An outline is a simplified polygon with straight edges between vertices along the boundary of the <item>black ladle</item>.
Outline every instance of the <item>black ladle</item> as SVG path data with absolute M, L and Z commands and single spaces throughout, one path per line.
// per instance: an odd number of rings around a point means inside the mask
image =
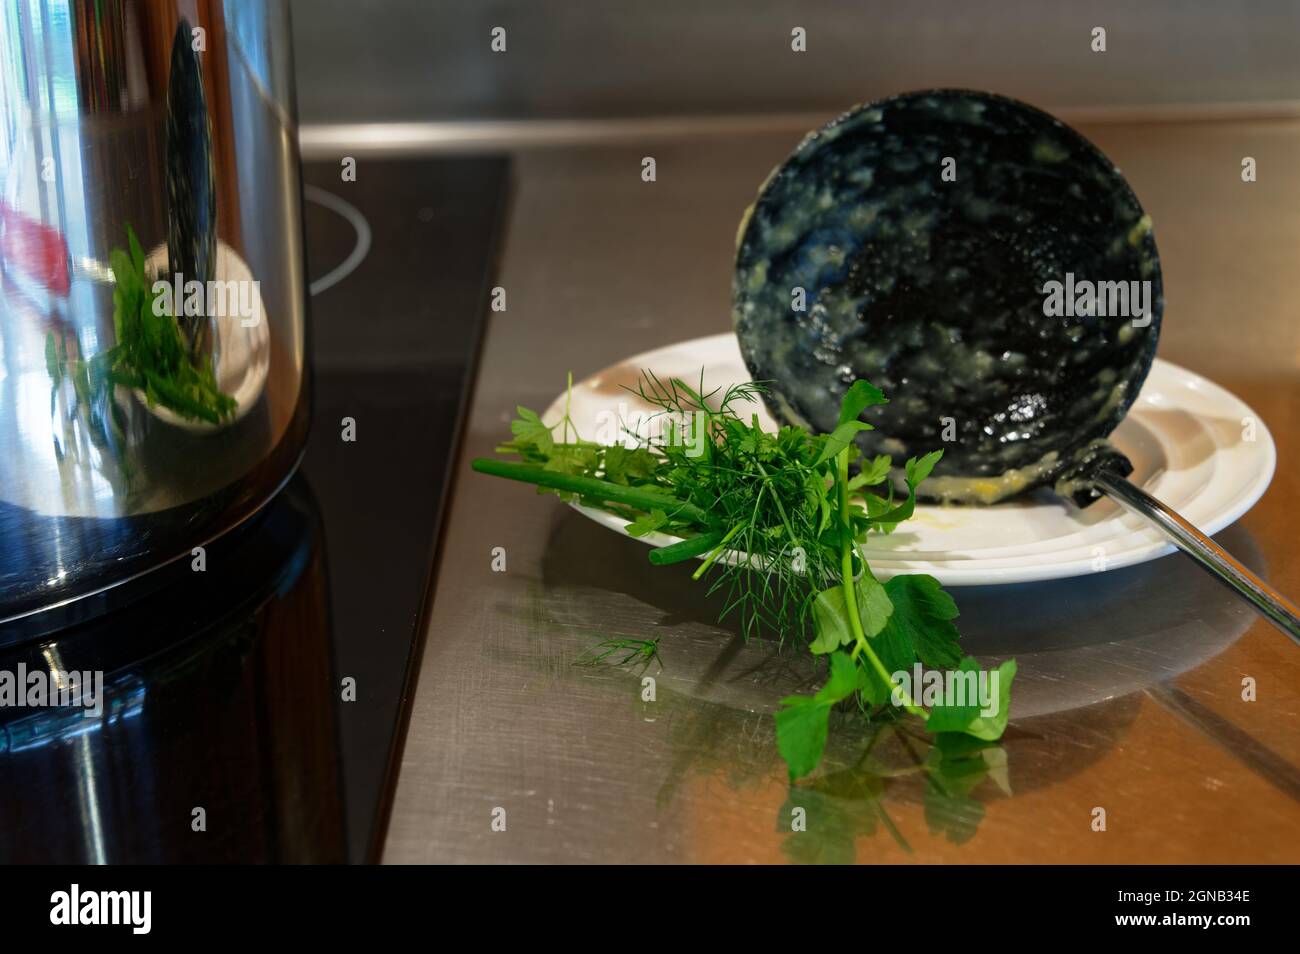
M 897 461 L 942 446 L 945 456 L 920 491 L 932 500 L 993 504 L 1045 485 L 1084 507 L 1106 494 L 1145 518 L 1300 644 L 1300 610 L 1173 511 L 1127 480 L 1133 464 L 1106 440 L 1134 402 L 1154 358 L 1163 308 L 1160 264 L 1149 219 L 1118 169 L 1082 135 L 1046 113 L 1005 97 L 969 91 L 939 90 L 905 94 L 855 108 L 807 138 L 768 179 L 742 225 L 733 286 L 734 320 L 743 355 L 754 378 L 770 382 L 769 406 L 779 420 L 828 432 L 835 427 L 841 395 L 855 378 L 867 378 L 892 398 L 863 415 L 877 429 L 858 436 L 864 454 L 890 453 Z

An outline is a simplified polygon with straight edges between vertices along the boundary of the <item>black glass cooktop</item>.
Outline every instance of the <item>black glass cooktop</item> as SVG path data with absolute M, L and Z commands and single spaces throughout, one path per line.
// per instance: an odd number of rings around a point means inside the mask
M 508 163 L 495 159 L 360 160 L 355 181 L 343 182 L 337 162 L 305 164 L 305 229 L 313 284 L 311 342 L 315 386 L 311 436 L 298 474 L 263 511 L 208 549 L 206 573 L 196 574 L 183 564 L 157 571 L 152 594 L 43 641 L 0 650 L 0 672 L 102 672 L 99 711 L 87 716 L 80 707 L 0 707 L 0 862 L 318 862 L 374 860 L 381 840 L 412 662 L 422 631 L 445 485 L 478 347 L 507 199 Z M 352 420 L 354 440 L 344 441 L 345 418 Z

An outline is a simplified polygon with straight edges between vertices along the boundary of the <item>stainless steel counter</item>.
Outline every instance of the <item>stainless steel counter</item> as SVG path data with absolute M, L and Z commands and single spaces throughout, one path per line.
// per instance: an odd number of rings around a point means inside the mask
M 866 734 L 848 723 L 835 729 L 827 769 L 853 766 L 820 786 L 791 789 L 775 747 L 771 713 L 777 700 L 815 677 L 805 653 L 741 639 L 683 567 L 651 568 L 642 544 L 611 534 L 533 489 L 471 473 L 467 463 L 502 439 L 516 403 L 541 409 L 561 390 L 567 370 L 579 378 L 640 350 L 729 328 L 729 282 L 736 225 L 758 184 L 798 139 L 785 132 L 525 152 L 517 160 L 517 194 L 500 281 L 509 310 L 492 316 L 446 524 L 435 596 L 384 853 L 388 862 L 509 861 L 763 862 L 787 860 L 1047 862 L 1297 862 L 1300 854 L 1300 651 L 1178 554 L 1132 569 L 1054 583 L 955 590 L 966 648 L 984 660 L 1014 655 L 1020 663 L 1009 732 L 970 793 L 918 771 L 918 745 L 887 738 L 874 752 L 888 777 L 858 764 Z M 1300 122 L 1097 124 L 1082 129 L 1123 168 L 1155 222 L 1168 299 L 1160 355 L 1213 378 L 1255 407 L 1279 441 L 1278 474 L 1262 502 L 1218 539 L 1294 598 L 1299 597 L 1300 326 L 1294 282 L 1300 242 Z M 607 635 L 661 637 L 656 702 L 643 702 L 636 670 L 574 665 L 585 649 Z M 1257 158 L 1258 182 L 1241 182 L 1241 157 Z M 640 159 L 655 156 L 659 181 L 641 182 Z M 807 809 L 808 831 L 791 832 L 793 807 Z M 1242 701 L 1244 678 L 1256 680 L 1257 702 Z M 506 570 L 493 572 L 494 547 L 505 548 Z M 1105 810 L 1106 831 L 1093 830 L 1097 807 Z M 505 831 L 493 830 L 496 808 L 505 809 Z

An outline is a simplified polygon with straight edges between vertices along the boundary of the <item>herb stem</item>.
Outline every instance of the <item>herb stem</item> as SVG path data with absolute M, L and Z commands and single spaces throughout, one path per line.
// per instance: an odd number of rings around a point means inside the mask
M 695 505 L 660 492 L 617 484 L 597 478 L 576 476 L 548 470 L 541 466 L 478 457 L 471 463 L 472 469 L 478 472 L 590 497 L 604 501 L 625 504 L 647 512 L 657 509 L 702 526 L 708 526 L 708 515 Z
M 726 550 L 727 544 L 736 533 L 741 529 L 742 525 L 738 523 L 729 530 L 697 570 L 692 575 L 692 579 L 698 580 Z
M 855 577 L 852 565 L 849 497 L 847 488 L 848 474 L 848 451 L 846 447 L 837 456 L 837 483 L 839 507 L 842 524 L 841 537 L 841 582 L 851 630 L 855 640 L 854 655 L 862 648 L 874 657 L 867 644 L 856 602 Z M 877 664 L 883 673 L 883 667 L 877 660 Z M 886 682 L 892 684 L 887 675 Z
M 779 494 L 773 493 L 773 498 L 786 531 L 793 545 L 798 538 L 795 533 L 781 500 Z M 756 459 L 755 464 L 764 481 L 770 481 L 771 477 L 763 466 L 761 462 Z
M 724 531 L 712 531 L 668 545 L 650 550 L 649 558 L 651 563 L 660 566 L 681 562 L 710 551 L 724 539 Z
M 890 692 L 897 691 L 902 698 L 904 707 L 908 712 L 923 719 L 928 718 L 928 713 L 916 704 L 900 686 L 895 686 L 894 681 L 868 643 L 861 621 L 856 601 L 856 592 L 852 561 L 852 548 L 854 544 L 850 533 L 848 477 L 848 447 L 837 455 L 837 482 L 840 513 L 842 522 L 841 541 L 841 585 L 843 589 L 845 604 L 855 642 L 850 658 L 855 659 L 862 652 Z

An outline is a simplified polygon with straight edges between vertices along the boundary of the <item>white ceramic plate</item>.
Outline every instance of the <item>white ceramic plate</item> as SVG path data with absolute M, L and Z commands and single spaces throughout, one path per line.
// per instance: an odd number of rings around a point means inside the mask
M 1043 490 L 1027 499 L 982 508 L 917 505 L 914 517 L 889 535 L 872 534 L 862 549 L 874 572 L 881 579 L 908 572 L 930 573 L 947 586 L 1011 583 L 1061 578 L 1133 565 L 1173 552 L 1161 533 L 1106 498 L 1082 511 Z M 1187 370 L 1157 359 L 1135 404 L 1110 438 L 1135 464 L 1131 479 L 1210 535 L 1218 532 L 1243 515 L 1262 495 L 1272 479 L 1277 454 L 1266 426 L 1246 404 L 1219 386 Z M 573 385 L 569 415 L 584 439 L 616 441 L 619 422 L 644 434 L 650 432 L 652 409 L 624 387 L 635 385 L 642 369 L 697 384 L 702 373 L 708 388 L 750 381 L 734 334 L 721 334 L 672 345 L 631 357 Z M 578 511 L 607 527 L 624 533 L 627 521 L 603 511 L 575 505 Z M 563 418 L 566 395 L 560 394 L 543 416 L 548 424 Z M 763 406 L 751 408 L 768 431 L 777 426 Z M 676 541 L 675 537 L 655 533 L 639 539 L 657 546 Z

